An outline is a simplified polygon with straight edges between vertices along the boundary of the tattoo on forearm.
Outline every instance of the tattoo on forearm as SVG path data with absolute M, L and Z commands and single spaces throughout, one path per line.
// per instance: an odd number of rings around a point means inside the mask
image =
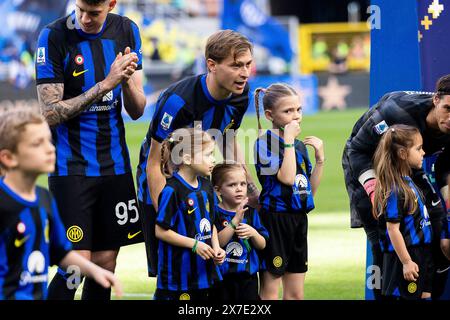
M 50 83 L 48 84 L 42 84 L 37 86 L 38 97 L 41 110 L 42 113 L 45 117 L 50 126 L 56 125 L 66 121 L 80 114 L 88 107 L 102 98 L 105 92 L 103 92 L 101 84 L 99 82 L 89 90 L 74 98 L 62 101 L 64 90 L 64 83 Z

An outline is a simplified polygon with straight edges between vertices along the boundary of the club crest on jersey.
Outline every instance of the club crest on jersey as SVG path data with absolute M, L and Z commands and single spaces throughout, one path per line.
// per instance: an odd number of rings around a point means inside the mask
M 193 199 L 191 198 L 189 198 L 187 202 L 188 206 L 192 207 L 193 205 L 194 207 L 194 203 L 195 204 Z
M 76 56 L 74 60 L 77 65 L 83 65 L 84 61 L 84 57 L 83 56 L 79 54 L 79 55 Z
M 387 131 L 389 127 L 385 121 L 384 120 L 378 123 L 378 124 L 374 126 L 374 131 L 379 135 L 381 135 Z
M 173 116 L 165 112 L 163 116 L 160 124 L 164 130 L 168 130 L 169 129 L 173 119 Z
M 46 63 L 45 52 L 45 47 L 40 47 L 37 49 L 36 58 L 36 63 L 39 64 L 44 64 Z

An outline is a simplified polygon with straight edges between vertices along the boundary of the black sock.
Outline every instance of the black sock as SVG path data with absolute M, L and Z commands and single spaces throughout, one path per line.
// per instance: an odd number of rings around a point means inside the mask
M 53 278 L 48 287 L 48 300 L 74 300 L 75 295 L 77 288 L 69 289 L 65 272 L 58 268 L 58 271 Z M 82 277 L 80 283 L 83 280 Z
M 92 279 L 86 278 L 84 283 L 82 295 L 82 300 L 101 300 L 106 301 L 111 299 L 111 288 L 106 289 L 99 284 L 94 280 Z

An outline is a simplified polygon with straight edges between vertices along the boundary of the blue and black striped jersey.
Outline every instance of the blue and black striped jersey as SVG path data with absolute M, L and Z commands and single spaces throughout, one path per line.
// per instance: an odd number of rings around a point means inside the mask
M 233 236 L 224 248 L 226 252 L 226 257 L 224 263 L 219 267 L 222 275 L 233 273 L 247 272 L 252 275 L 259 271 L 260 267 L 260 259 L 258 250 L 253 248 L 249 251 L 242 239 L 240 239 L 235 233 Z M 245 214 L 242 222 L 251 226 L 268 241 L 269 235 L 267 230 L 261 223 L 258 213 L 254 208 L 249 207 Z M 216 221 L 216 226 L 219 232 L 228 226 L 229 222 L 232 220 L 236 213 L 223 209 L 216 205 L 216 211 L 218 214 L 218 218 Z M 251 240 L 247 242 L 251 245 Z
M 156 224 L 165 229 L 169 229 L 181 235 L 201 241 L 211 246 L 212 231 L 216 220 L 215 203 L 216 199 L 210 181 L 199 176 L 197 188 L 192 187 L 178 174 L 174 172 L 173 177 L 167 179 L 166 185 L 160 195 L 158 213 Z M 211 287 L 214 282 L 222 279 L 219 270 L 212 259 L 204 260 L 190 249 L 171 245 L 160 240 L 158 250 L 158 269 L 157 288 L 162 289 L 176 291 L 203 289 Z
M 244 115 L 248 107 L 249 99 L 249 88 L 247 84 L 242 95 L 232 95 L 227 99 L 219 101 L 214 99 L 209 92 L 206 83 L 206 75 L 200 75 L 187 78 L 172 85 L 162 93 L 157 102 L 156 110 L 145 138 L 141 146 L 139 164 L 137 170 L 138 196 L 139 200 L 147 204 L 151 204 L 150 194 L 148 188 L 146 174 L 146 167 L 150 149 L 151 139 L 161 142 L 172 132 L 177 129 L 186 127 L 201 126 L 202 130 L 207 131 L 211 129 L 216 129 L 217 133 L 221 134 L 224 139 L 223 143 L 225 146 L 227 138 L 231 134 L 226 134 L 230 129 L 237 130 L 240 126 Z M 213 136 L 217 136 L 215 132 L 211 132 Z
M 59 263 L 71 249 L 71 243 L 66 239 L 64 227 L 59 217 L 55 201 L 51 197 L 49 191 L 36 186 L 37 199 L 31 202 L 20 197 L 0 179 L 0 299 L 23 300 L 45 299 L 47 295 L 48 267 Z
M 294 185 L 290 186 L 281 183 L 277 178 L 277 174 L 283 162 L 284 146 L 284 140 L 272 131 L 268 129 L 265 134 L 259 137 L 255 143 L 256 171 L 262 190 L 259 199 L 263 209 L 270 212 L 288 212 L 292 213 L 299 212 L 307 213 L 315 208 L 311 188 L 310 179 L 312 168 L 305 145 L 299 140 L 295 140 L 294 144 L 296 156 L 296 175 Z
M 137 25 L 127 18 L 109 13 L 100 33 L 94 35 L 84 33 L 77 25 L 74 12 L 67 17 L 60 19 L 45 27 L 40 33 L 36 57 L 36 78 L 37 84 L 54 83 L 64 83 L 63 101 L 78 96 L 92 88 L 95 84 L 105 79 L 109 73 L 111 65 L 119 52 L 123 52 L 128 45 L 138 55 L 139 59 L 137 70 L 142 69 L 141 41 Z M 59 176 L 76 175 L 94 176 L 117 175 L 127 173 L 131 171 L 129 155 L 125 139 L 125 130 L 121 113 L 122 107 L 121 84 L 105 95 L 101 101 L 93 104 L 78 116 L 71 119 L 52 128 L 53 139 L 56 146 L 56 167 L 53 175 Z
M 388 233 L 386 222 L 395 223 L 400 223 L 400 231 L 404 239 L 406 247 L 418 246 L 431 243 L 432 239 L 432 228 L 428 212 L 421 195 L 411 178 L 406 175 L 405 179 L 416 195 L 417 203 L 417 209 L 412 213 L 405 212 L 404 205 L 404 196 L 398 192 L 392 190 L 389 196 L 384 214 L 380 215 L 378 222 L 381 248 L 383 252 L 393 252 L 395 251 Z

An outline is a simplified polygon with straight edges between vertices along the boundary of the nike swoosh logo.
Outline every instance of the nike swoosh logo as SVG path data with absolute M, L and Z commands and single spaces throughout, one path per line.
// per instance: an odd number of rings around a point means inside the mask
M 450 266 L 446 267 L 448 268 L 442 269 L 438 269 L 437 268 L 436 273 L 440 274 L 445 272 L 449 270 L 450 268 Z
M 188 214 L 191 214 L 196 210 L 197 206 L 196 208 L 188 210 Z
M 30 236 L 27 236 L 23 238 L 19 240 L 20 239 L 15 239 L 14 245 L 16 245 L 14 246 L 18 248 L 20 247 L 28 240 Z
M 432 206 L 436 206 L 442 201 L 440 200 L 436 201 L 438 202 L 432 201 Z
M 133 234 L 128 233 L 128 239 L 132 239 L 138 235 L 138 234 L 142 232 L 143 231 L 139 231 Z
M 89 70 L 87 69 L 85 70 L 84 70 L 80 72 L 76 72 L 76 70 L 73 71 L 73 77 L 77 77 L 81 75 L 82 74 L 83 74 Z

